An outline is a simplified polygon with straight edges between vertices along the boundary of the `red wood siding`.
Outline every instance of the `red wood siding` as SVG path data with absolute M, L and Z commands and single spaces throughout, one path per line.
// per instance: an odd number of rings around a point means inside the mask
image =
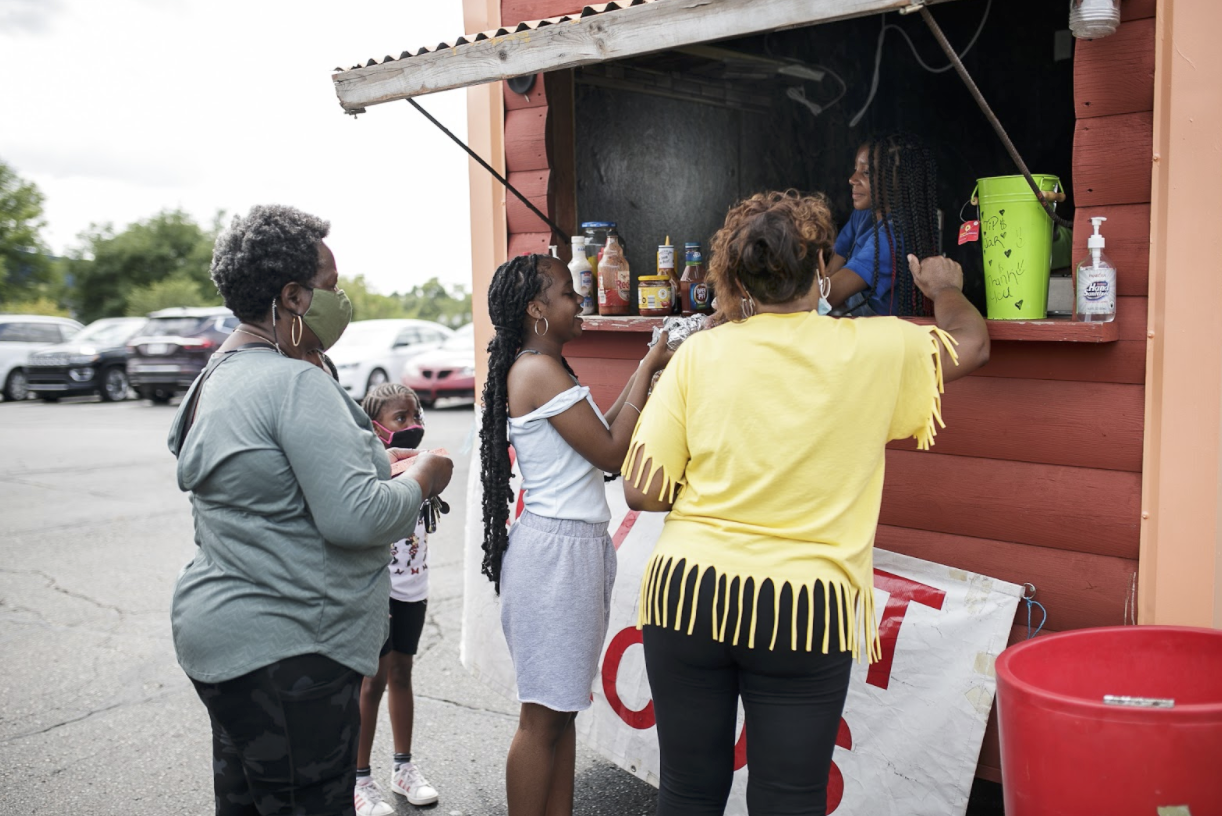
M 1080 119 L 1153 110 L 1153 96 L 1155 19 L 1148 18 L 1122 24 L 1116 34 L 1102 39 L 1078 42 L 1074 60 L 1075 84 L 1075 116 Z
M 990 459 L 1140 472 L 1142 460 L 1143 387 L 1139 385 L 1031 379 L 969 377 L 948 386 L 942 412 L 948 428 L 939 431 L 934 450 L 937 454 L 984 457 Z M 1099 423 L 1098 406 L 1109 404 L 1112 422 Z M 915 450 L 915 440 L 892 443 L 892 449 Z
M 1122 341 L 1105 344 L 1049 343 L 993 343 L 989 365 L 972 376 L 976 378 L 1016 378 L 1142 384 L 1144 380 L 1146 351 L 1146 345 L 1144 341 Z
M 515 25 L 520 22 L 577 13 L 587 4 L 573 0 L 502 0 L 501 7 L 501 25 L 506 26 Z
M 1079 120 L 1075 132 L 1073 169 L 1074 197 L 1077 208 L 1106 205 L 1148 203 L 1150 199 L 1153 143 L 1153 110 L 1130 113 Z
M 540 211 L 546 213 L 548 209 L 548 186 L 551 173 L 548 169 L 510 172 L 507 177 L 510 184 L 525 196 Z M 549 231 L 549 227 L 516 196 L 509 192 L 506 197 L 506 215 L 508 232 L 512 234 Z
M 990 364 L 978 374 L 948 388 L 945 409 L 949 428 L 939 436 L 934 455 L 891 450 L 878 545 L 1018 583 L 1031 583 L 1048 612 L 1046 632 L 1125 623 L 1125 602 L 1134 588 L 1138 558 L 1149 266 L 1150 202 L 1153 120 L 1154 0 L 1124 0 L 1120 30 L 1110 38 L 1077 42 L 1074 71 L 1076 122 L 1071 186 L 1075 201 L 1074 258 L 1085 257 L 1091 215 L 1106 215 L 1107 252 L 1118 267 L 1118 342 L 1092 347 L 1083 344 L 995 343 Z M 977 775 L 1001 781 L 995 711 L 985 735 Z M 1012 641 L 1026 636 L 1026 609 L 1021 603 Z M 979 411 L 987 406 L 999 419 L 993 427 Z

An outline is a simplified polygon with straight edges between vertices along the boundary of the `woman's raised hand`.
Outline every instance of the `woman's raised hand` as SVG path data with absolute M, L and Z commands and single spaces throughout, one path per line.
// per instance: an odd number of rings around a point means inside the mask
M 642 367 L 651 375 L 665 368 L 675 352 L 667 346 L 668 333 L 664 331 L 660 334 L 658 342 L 648 350 L 641 362 Z
M 934 256 L 919 260 L 913 253 L 907 256 L 910 271 L 915 282 L 925 297 L 932 301 L 939 290 L 951 288 L 961 292 L 963 287 L 963 273 L 960 264 L 943 256 Z

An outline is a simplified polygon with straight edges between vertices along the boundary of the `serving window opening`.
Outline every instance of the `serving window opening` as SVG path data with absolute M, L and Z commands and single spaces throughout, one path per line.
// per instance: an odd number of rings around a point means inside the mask
M 869 136 L 898 130 L 915 134 L 933 151 L 937 162 L 936 192 L 941 250 L 964 265 L 966 296 L 984 313 L 985 292 L 980 243 L 957 244 L 960 223 L 977 217 L 970 200 L 978 178 L 1018 174 L 1018 169 L 919 15 L 888 13 L 704 44 L 573 69 L 573 190 L 557 193 L 572 196 L 577 221 L 616 221 L 634 277 L 654 273 L 656 247 L 668 236 L 675 245 L 697 241 L 706 249 L 732 203 L 759 191 L 791 188 L 828 195 L 839 227 L 853 212 L 849 181 L 857 149 Z M 1072 221 L 1072 162 L 1074 127 L 1073 48 L 1065 9 L 1060 3 L 1028 3 L 1017 0 L 964 0 L 932 6 L 932 12 L 1033 173 L 1058 176 L 1067 195 L 1056 214 Z

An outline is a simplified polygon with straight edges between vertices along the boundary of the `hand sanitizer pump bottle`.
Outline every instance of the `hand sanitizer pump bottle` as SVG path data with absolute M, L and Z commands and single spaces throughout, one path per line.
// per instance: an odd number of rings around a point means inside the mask
M 1085 322 L 1109 322 L 1115 319 L 1117 292 L 1117 270 L 1103 252 L 1105 241 L 1099 230 L 1102 222 L 1106 221 L 1106 217 L 1091 217 L 1094 233 L 1088 239 L 1088 248 L 1090 255 L 1079 263 L 1076 270 L 1076 303 L 1075 320 Z

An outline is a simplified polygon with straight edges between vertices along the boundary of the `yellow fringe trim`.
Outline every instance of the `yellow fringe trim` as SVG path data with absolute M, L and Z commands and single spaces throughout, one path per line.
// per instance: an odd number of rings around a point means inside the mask
M 626 481 L 642 492 L 647 491 L 658 471 L 663 473 L 663 482 L 657 498 L 661 501 L 673 503 L 679 489 L 683 483 L 683 479 L 677 479 L 662 465 L 646 454 L 642 455 L 642 461 L 638 463 L 635 476 L 630 472 L 630 468 L 638 452 L 642 451 L 643 443 L 636 438 L 641 426 L 639 422 L 630 443 L 627 455 L 621 468 L 621 474 Z
M 715 567 L 685 562 L 680 581 L 680 589 L 673 628 L 679 632 L 689 606 L 687 634 L 693 634 L 696 618 L 696 593 L 687 596 L 686 587 L 694 571 L 698 588 L 706 571 L 712 571 L 715 581 L 711 618 L 713 637 L 719 642 L 726 642 L 731 590 L 735 583 L 739 586 L 736 623 L 731 642 L 738 646 L 743 636 L 744 588 L 748 579 L 752 580 L 751 623 L 746 634 L 746 647 L 755 649 L 758 614 L 759 587 L 764 580 L 772 580 L 774 587 L 774 617 L 768 650 L 775 650 L 779 632 L 780 600 L 785 585 L 790 588 L 792 595 L 790 649 L 798 651 L 798 604 L 805 593 L 808 609 L 805 650 L 811 652 L 814 645 L 814 594 L 817 586 L 822 585 L 824 601 L 824 629 L 821 645 L 822 653 L 827 654 L 830 647 L 830 616 L 833 602 L 837 613 L 839 643 L 858 660 L 877 661 L 881 654 L 872 586 L 865 591 L 845 581 L 816 579 L 806 584 L 772 576 L 732 573 Z M 669 590 L 681 557 L 655 554 L 648 563 L 642 579 L 638 607 L 638 628 L 645 625 L 669 626 Z M 725 583 L 725 602 L 721 604 L 723 579 Z
M 934 360 L 936 388 L 933 396 L 930 414 L 925 427 L 915 434 L 918 450 L 928 450 L 934 443 L 938 427 L 946 428 L 941 413 L 941 396 L 944 392 L 944 383 L 941 348 L 945 347 L 956 367 L 958 363 L 958 356 L 954 347 L 959 344 L 952 335 L 935 326 L 929 326 L 931 349 Z

